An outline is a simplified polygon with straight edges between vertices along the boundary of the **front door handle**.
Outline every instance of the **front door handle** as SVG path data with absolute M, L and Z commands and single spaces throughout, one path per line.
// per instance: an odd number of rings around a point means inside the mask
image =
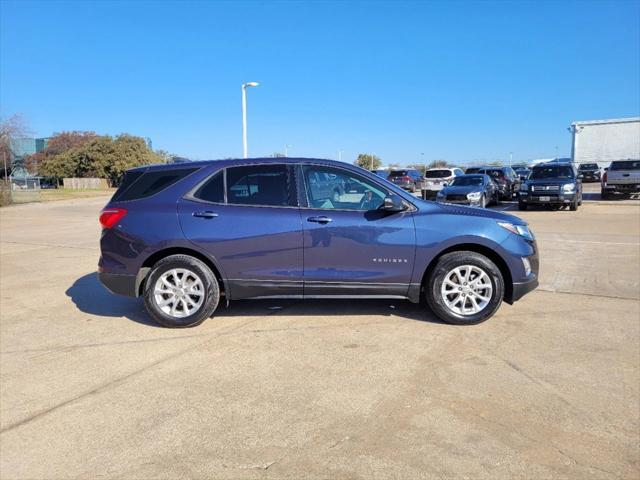
M 317 216 L 315 217 L 310 217 L 306 220 L 309 222 L 324 224 L 331 222 L 332 220 L 331 218 L 324 216 Z
M 193 214 L 192 214 L 194 217 L 205 218 L 209 219 L 218 217 L 218 214 L 210 211 L 203 211 L 199 212 L 193 212 Z

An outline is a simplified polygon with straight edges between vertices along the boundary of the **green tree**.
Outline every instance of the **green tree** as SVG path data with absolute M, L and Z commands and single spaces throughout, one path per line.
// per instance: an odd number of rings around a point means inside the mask
M 124 134 L 115 137 L 107 136 L 96 136 L 84 144 L 77 146 L 53 156 L 44 163 L 40 170 L 42 175 L 60 178 L 65 177 L 95 177 L 106 178 L 111 185 L 118 184 L 126 170 L 134 167 L 156 163 L 160 163 L 164 159 L 149 149 L 143 138 Z
M 368 170 L 374 170 L 379 169 L 382 165 L 382 160 L 375 155 L 371 154 L 364 154 L 360 153 L 357 157 L 354 164 Z
M 169 153 L 168 151 L 159 149 L 161 150 L 155 150 L 155 154 L 160 158 L 160 162 L 163 163 L 172 163 L 176 158 L 180 158 L 179 155 Z

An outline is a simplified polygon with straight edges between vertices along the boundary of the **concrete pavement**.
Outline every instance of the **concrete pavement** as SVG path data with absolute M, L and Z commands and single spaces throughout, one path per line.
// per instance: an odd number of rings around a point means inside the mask
M 495 317 L 476 327 L 457 327 L 440 324 L 424 306 L 388 301 L 237 301 L 198 328 L 168 331 L 149 322 L 140 301 L 110 295 L 99 284 L 94 273 L 98 256 L 98 213 L 106 198 L 11 207 L 0 210 L 0 475 L 1 479 L 46 478 L 485 478 L 637 478 L 639 472 L 640 396 L 640 205 L 609 202 L 587 203 L 577 212 L 521 211 L 539 238 L 542 263 L 541 288 L 513 306 L 503 305 Z

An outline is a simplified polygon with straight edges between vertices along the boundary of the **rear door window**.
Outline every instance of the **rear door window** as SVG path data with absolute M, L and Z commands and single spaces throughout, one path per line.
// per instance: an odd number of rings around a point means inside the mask
M 266 206 L 287 206 L 292 205 L 290 190 L 289 174 L 286 165 L 254 165 L 228 168 L 226 173 L 227 203 L 232 204 Z
M 208 202 L 217 203 L 224 203 L 224 172 L 223 171 L 217 173 L 203 184 L 194 194 L 194 197 Z

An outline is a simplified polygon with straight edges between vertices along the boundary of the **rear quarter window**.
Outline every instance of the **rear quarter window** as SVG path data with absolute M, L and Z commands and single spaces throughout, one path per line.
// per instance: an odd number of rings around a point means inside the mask
M 172 185 L 183 178 L 197 170 L 197 168 L 184 168 L 182 169 L 162 170 L 142 172 L 130 172 L 126 174 L 122 184 L 113 196 L 112 201 L 129 201 L 147 197 L 158 193 Z

